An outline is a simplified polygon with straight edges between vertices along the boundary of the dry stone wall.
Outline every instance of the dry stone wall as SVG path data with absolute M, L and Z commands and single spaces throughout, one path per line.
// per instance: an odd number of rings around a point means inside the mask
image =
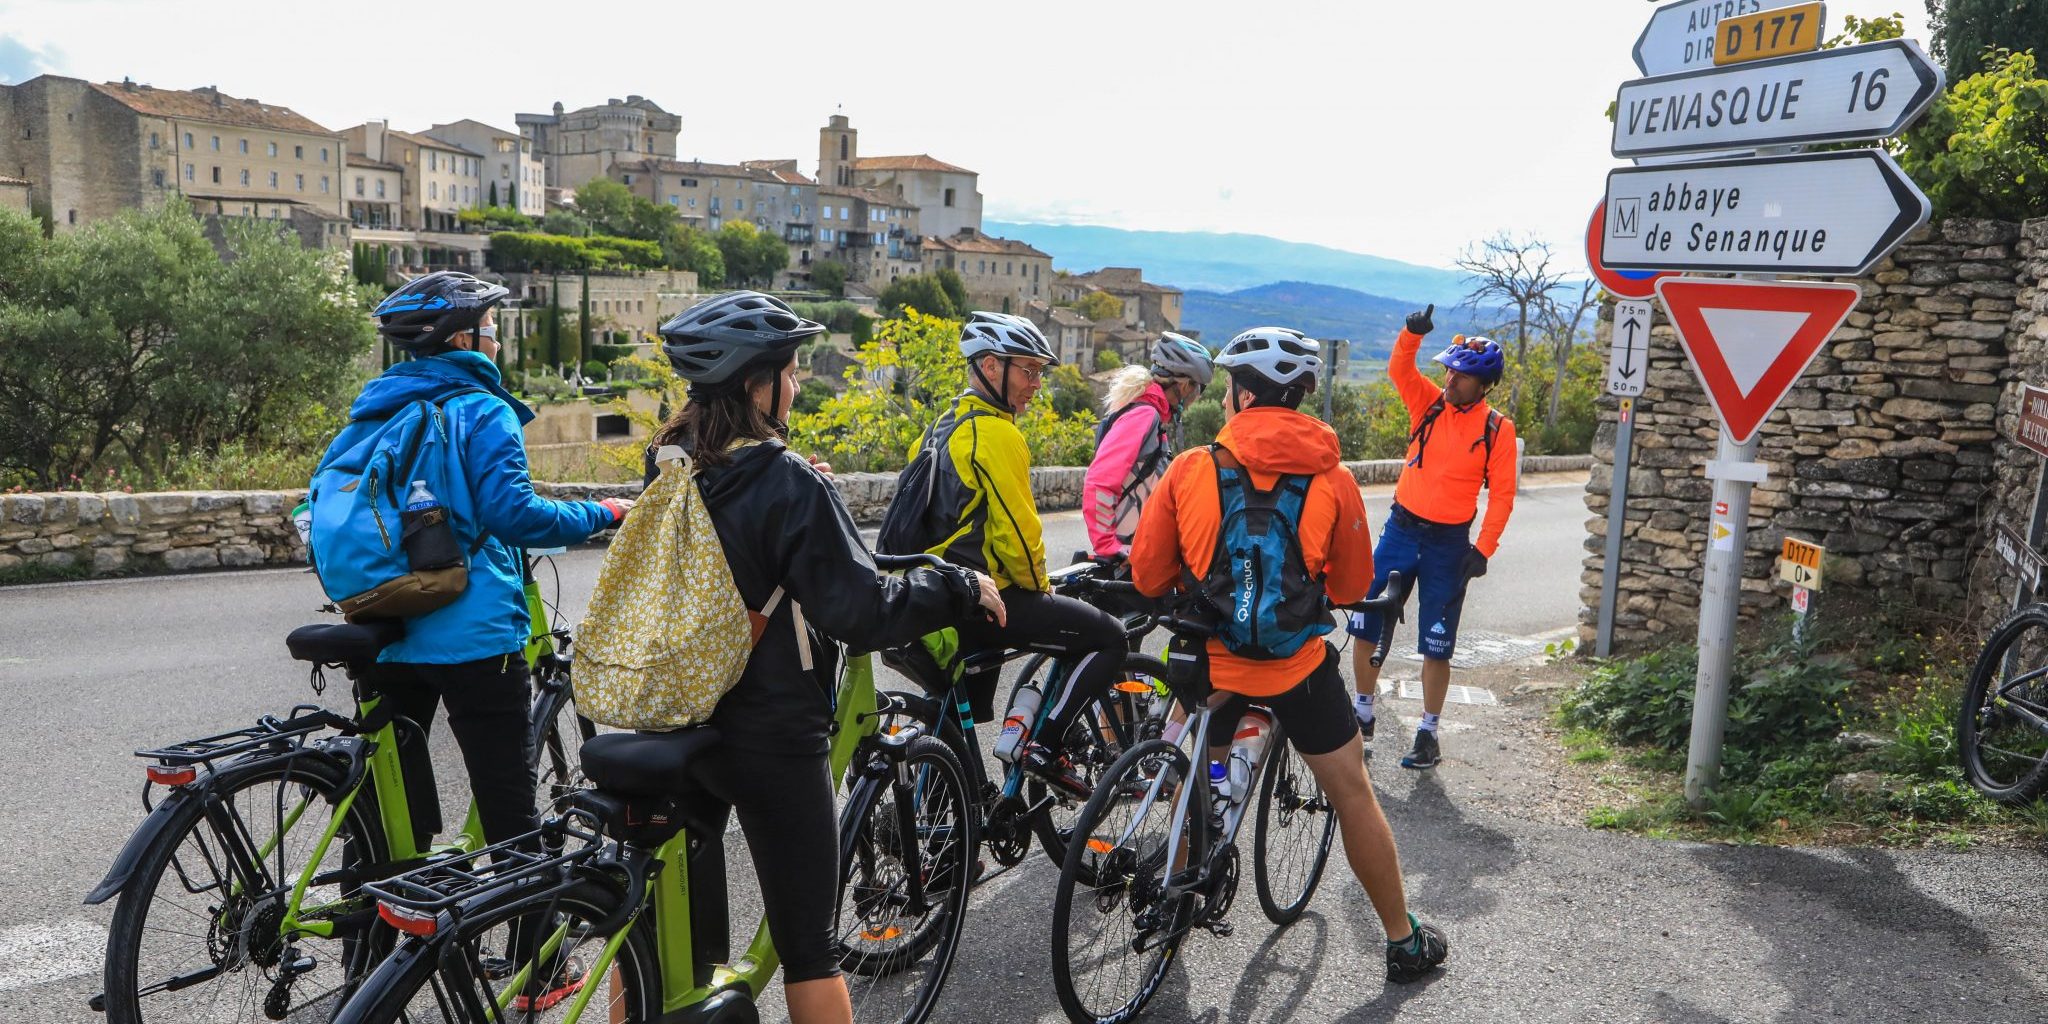
M 2032 475 L 2023 484 L 1998 468 L 2010 458 L 1999 438 L 2018 405 L 2009 393 L 2023 363 L 2038 377 L 2043 340 L 2025 303 L 2039 304 L 2048 221 L 2020 224 L 1952 219 L 1923 231 L 1860 281 L 1864 298 L 1761 430 L 1758 455 L 1770 477 L 1754 489 L 1743 565 L 1742 612 L 1746 618 L 1786 606 L 1790 588 L 1776 581 L 1776 555 L 1787 535 L 1825 545 L 1827 590 L 1856 590 L 1961 615 L 1979 603 L 1972 596 L 1987 504 L 2018 488 L 2031 500 Z M 1651 332 L 1646 393 L 1638 400 L 1614 634 L 1619 650 L 1688 634 L 1696 624 L 1712 487 L 1702 470 L 1717 448 L 1717 419 L 1662 315 Z M 1595 638 L 1619 403 L 1606 398 L 1587 493 L 1589 554 L 1582 579 L 1581 639 Z M 1611 303 L 1597 331 L 1604 351 L 1613 328 Z
M 83 573 L 102 575 L 303 564 L 306 557 L 288 515 L 302 498 L 304 491 L 107 494 L 73 492 L 0 495 L 0 579 L 27 579 Z M 849 473 L 837 475 L 836 485 L 857 522 L 877 523 L 895 492 L 895 473 Z M 1049 511 L 1079 508 L 1085 468 L 1043 467 L 1032 470 L 1038 508 Z M 591 500 L 636 495 L 640 484 L 535 483 L 536 491 L 549 498 Z M 1360 484 L 1391 482 L 1399 476 L 1400 460 L 1347 463 Z M 1588 456 L 1524 458 L 1523 473 L 1584 469 L 1592 462 Z
M 1992 444 L 1993 480 L 1979 519 L 1980 532 L 1970 573 L 1972 618 L 1980 626 L 2000 620 L 2010 609 L 2018 577 L 2011 566 L 1992 553 L 1987 541 L 1995 524 L 2002 523 L 2024 538 L 2029 526 L 2042 458 L 2012 441 L 2025 385 L 2048 386 L 2048 218 L 2026 222 L 2015 249 L 2022 260 L 2019 290 L 2006 337 L 2008 361 L 1996 418 L 1996 439 Z

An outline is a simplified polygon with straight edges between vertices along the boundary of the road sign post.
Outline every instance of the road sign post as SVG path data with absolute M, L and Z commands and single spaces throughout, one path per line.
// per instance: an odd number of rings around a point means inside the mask
M 1813 594 L 1822 587 L 1824 550 L 1821 546 L 1786 536 L 1783 542 L 1780 560 L 1780 578 L 1792 584 L 1791 602 L 1795 616 L 1793 627 L 1794 644 L 1803 644 L 1806 625 Z
M 1618 583 L 1622 541 L 1626 523 L 1626 503 L 1633 439 L 1636 397 L 1642 394 L 1648 371 L 1648 337 L 1653 318 L 1653 307 L 1647 302 L 1624 298 L 1616 303 L 1607 384 L 1608 393 L 1621 396 L 1610 485 L 1608 518 L 1602 574 L 1602 588 L 1596 639 L 1596 654 L 1602 658 L 1611 654 L 1614 619 L 1617 613 Z
M 1702 580 L 1695 701 L 1684 790 L 1687 801 L 1697 806 L 1718 778 L 1726 721 L 1726 711 L 1741 590 L 1742 568 L 1752 485 L 1763 477 L 1754 460 L 1759 440 L 1753 433 L 1744 444 L 1737 442 L 1723 422 L 1715 461 L 1706 468 L 1713 482 L 1714 514 L 1710 520 Z

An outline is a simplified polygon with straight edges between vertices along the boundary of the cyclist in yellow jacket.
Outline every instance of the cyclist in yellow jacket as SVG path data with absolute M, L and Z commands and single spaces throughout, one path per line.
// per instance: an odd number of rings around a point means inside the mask
M 947 455 L 936 462 L 931 503 L 932 518 L 955 526 L 930 552 L 954 564 L 984 572 L 997 582 L 1007 611 L 1007 624 L 975 620 L 958 628 L 964 651 L 1026 648 L 1054 655 L 1070 664 L 1066 691 L 1046 698 L 1055 701 L 1038 736 L 1019 753 L 1024 767 L 1081 798 L 1090 791 L 1060 755 L 1061 743 L 1082 708 L 1108 690 L 1129 647 L 1120 622 L 1105 611 L 1049 592 L 1042 527 L 1032 492 L 1029 449 L 1014 420 L 1040 389 L 1045 370 L 1058 361 L 1050 345 L 1033 322 L 1010 314 L 974 312 L 963 327 L 960 345 L 968 364 L 970 387 L 933 427 L 931 436 Z M 992 721 L 996 672 L 965 681 L 977 721 Z

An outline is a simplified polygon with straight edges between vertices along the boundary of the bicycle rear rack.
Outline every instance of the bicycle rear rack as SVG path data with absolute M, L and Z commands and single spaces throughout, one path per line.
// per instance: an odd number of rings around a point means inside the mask
M 606 844 L 596 817 L 582 808 L 571 808 L 559 817 L 544 822 L 541 829 L 473 852 L 436 861 L 394 877 L 365 884 L 362 890 L 374 900 L 425 914 L 438 914 L 482 894 L 527 883 L 590 861 L 603 853 Z M 580 840 L 582 844 L 573 850 L 548 853 L 550 845 L 560 851 L 564 839 Z M 533 838 L 538 837 L 541 853 L 531 848 Z
M 156 748 L 135 751 L 135 756 L 153 759 L 169 768 L 205 764 L 210 768 L 214 761 L 256 751 L 279 753 L 303 747 L 309 734 L 328 729 L 349 733 L 356 731 L 357 722 L 315 705 L 302 704 L 294 707 L 284 720 L 272 715 L 262 716 L 256 724 L 242 729 Z

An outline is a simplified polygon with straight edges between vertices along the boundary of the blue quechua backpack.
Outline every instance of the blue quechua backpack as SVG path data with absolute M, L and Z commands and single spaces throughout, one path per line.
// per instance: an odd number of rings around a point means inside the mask
M 454 462 L 444 404 L 455 397 L 483 389 L 457 388 L 432 400 L 416 400 L 382 420 L 357 420 L 355 425 L 373 425 L 346 448 L 330 448 L 314 472 L 307 499 L 311 508 L 308 552 L 325 592 L 350 622 L 419 616 L 452 603 L 466 589 L 468 554 L 456 538 L 446 505 L 435 499 L 412 501 L 415 481 L 422 482 L 433 495 L 451 494 L 450 466 Z
M 1222 527 L 1207 575 L 1197 583 L 1221 620 L 1216 634 L 1232 654 L 1253 659 L 1282 659 L 1293 655 L 1306 643 L 1333 630 L 1332 618 L 1324 603 L 1324 580 L 1307 572 L 1297 532 L 1313 475 L 1281 475 L 1270 490 L 1261 490 L 1252 482 L 1250 471 L 1218 445 L 1209 446 L 1216 473 Z M 1226 468 L 1221 458 L 1228 456 L 1233 466 Z

